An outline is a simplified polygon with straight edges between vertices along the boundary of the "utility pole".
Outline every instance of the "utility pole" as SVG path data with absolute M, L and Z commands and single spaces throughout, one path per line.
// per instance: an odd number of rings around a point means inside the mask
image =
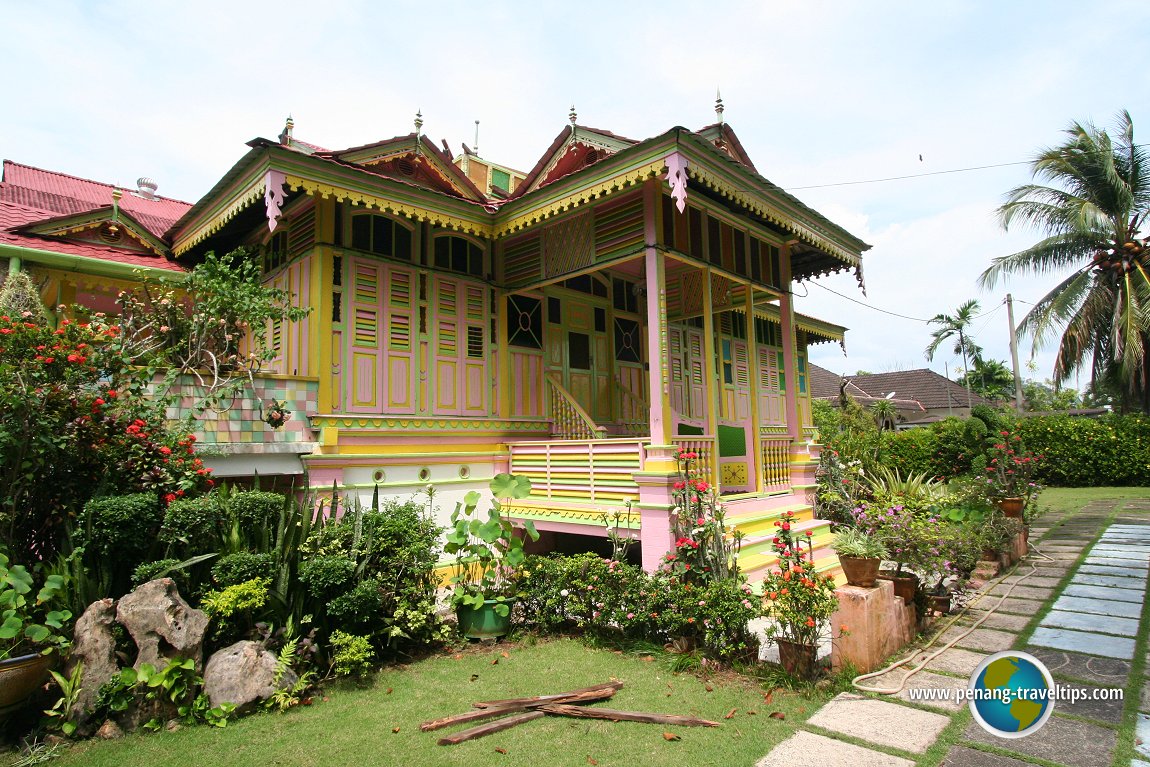
M 1013 313 L 1013 302 L 1011 293 L 1006 293 L 1006 299 L 1010 338 L 1010 347 L 1015 386 L 1015 390 L 1016 410 L 1021 413 L 1023 409 L 1023 396 L 1021 379 L 1019 369 L 1019 364 L 1016 332 Z

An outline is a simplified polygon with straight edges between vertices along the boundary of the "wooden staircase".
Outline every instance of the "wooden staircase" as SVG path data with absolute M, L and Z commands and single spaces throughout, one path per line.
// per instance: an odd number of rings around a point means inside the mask
M 845 582 L 837 556 L 830 545 L 833 538 L 829 521 L 814 518 L 813 508 L 793 495 L 754 497 L 724 501 L 727 527 L 744 534 L 739 559 L 739 567 L 753 585 L 761 581 L 767 572 L 778 564 L 773 547 L 773 539 L 777 533 L 775 522 L 780 521 L 788 511 L 792 512 L 792 530 L 803 538 L 808 530 L 812 533 L 810 538 L 814 548 L 814 561 L 819 572 L 832 574 L 840 585 Z

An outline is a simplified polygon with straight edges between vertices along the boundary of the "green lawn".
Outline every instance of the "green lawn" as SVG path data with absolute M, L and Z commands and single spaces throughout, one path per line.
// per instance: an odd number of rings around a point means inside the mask
M 1115 499 L 1150 499 L 1150 487 L 1112 487 L 1066 488 L 1054 487 L 1044 489 L 1038 499 L 1039 507 L 1044 511 L 1075 511 L 1092 501 Z
M 550 767 L 598 765 L 681 766 L 685 764 L 750 765 L 791 733 L 830 696 L 810 697 L 776 690 L 767 704 L 762 687 L 754 680 L 732 674 L 706 681 L 692 674 L 671 674 L 663 656 L 653 658 L 589 648 L 574 640 L 553 640 L 530 645 L 503 645 L 438 657 L 379 673 L 365 690 L 346 685 L 328 691 L 328 699 L 282 714 L 259 714 L 235 721 L 223 729 L 199 727 L 76 745 L 53 764 L 119 767 L 138 765 L 237 767 L 241 765 L 334 765 L 389 764 L 412 766 L 526 764 L 533 760 Z M 424 734 L 417 729 L 421 721 L 467 711 L 473 701 L 556 692 L 610 680 L 614 676 L 625 685 L 604 707 L 697 716 L 722 722 L 719 728 L 684 728 L 659 725 L 546 717 L 485 738 L 454 746 L 437 746 L 436 739 L 448 730 Z M 682 738 L 674 742 L 663 738 L 666 730 Z M 768 716 L 775 711 L 785 714 L 785 721 Z M 737 711 L 731 719 L 723 719 L 733 708 Z

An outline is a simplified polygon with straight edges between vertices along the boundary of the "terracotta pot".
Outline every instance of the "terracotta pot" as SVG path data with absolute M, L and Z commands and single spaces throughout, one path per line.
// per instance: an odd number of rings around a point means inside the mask
M 21 656 L 0 661 L 0 714 L 7 713 L 20 707 L 24 702 L 48 677 L 49 671 L 56 658 L 56 653 L 46 655 L 34 654 Z
M 941 595 L 933 594 L 929 596 L 931 609 L 945 615 L 950 613 L 951 609 L 951 594 L 945 594 Z
M 891 580 L 894 584 L 895 595 L 903 598 L 905 604 L 913 604 L 918 582 L 918 578 L 915 574 L 897 575 L 890 571 L 879 572 L 878 579 Z
M 800 644 L 786 640 L 776 639 L 779 650 L 780 664 L 787 673 L 802 679 L 813 679 L 817 665 L 817 647 L 813 645 Z
M 1018 497 L 1009 497 L 1007 498 L 1001 498 L 996 500 L 996 504 L 1006 517 L 1023 519 L 1024 498 Z
M 840 555 L 839 560 L 846 578 L 849 585 L 870 588 L 874 588 L 881 562 L 881 558 L 865 558 Z

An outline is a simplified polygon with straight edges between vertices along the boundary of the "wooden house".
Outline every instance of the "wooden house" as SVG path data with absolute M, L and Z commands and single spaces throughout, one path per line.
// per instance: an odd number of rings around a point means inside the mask
M 575 114 L 529 172 L 520 173 L 466 151 L 454 158 L 420 131 L 371 144 L 332 152 L 294 138 L 291 121 L 277 140 L 259 139 L 203 198 L 154 231 L 156 263 L 178 271 L 206 254 L 246 246 L 262 261 L 266 282 L 285 289 L 312 312 L 306 319 L 267 329 L 277 356 L 248 397 L 201 424 L 218 475 L 305 472 L 312 489 L 410 496 L 433 484 L 443 517 L 465 491 L 483 488 L 494 473 L 509 471 L 530 476 L 534 492 L 513 509 L 544 533 L 543 544 L 563 548 L 591 545 L 614 523 L 640 543 L 642 563 L 652 569 L 670 546 L 671 494 L 681 450 L 698 453 L 698 469 L 722 496 L 728 519 L 746 534 L 742 566 L 753 575 L 769 563 L 772 522 L 786 509 L 799 514 L 831 568 L 825 524 L 810 518 L 817 450 L 810 421 L 807 350 L 811 344 L 842 341 L 844 328 L 794 313 L 790 290 L 795 283 L 847 268 L 861 274 L 861 254 L 868 246 L 759 175 L 731 127 L 722 122 L 697 130 L 676 127 L 641 142 L 577 124 Z M 287 403 L 292 421 L 275 431 L 260 420 L 261 407 L 273 398 Z

